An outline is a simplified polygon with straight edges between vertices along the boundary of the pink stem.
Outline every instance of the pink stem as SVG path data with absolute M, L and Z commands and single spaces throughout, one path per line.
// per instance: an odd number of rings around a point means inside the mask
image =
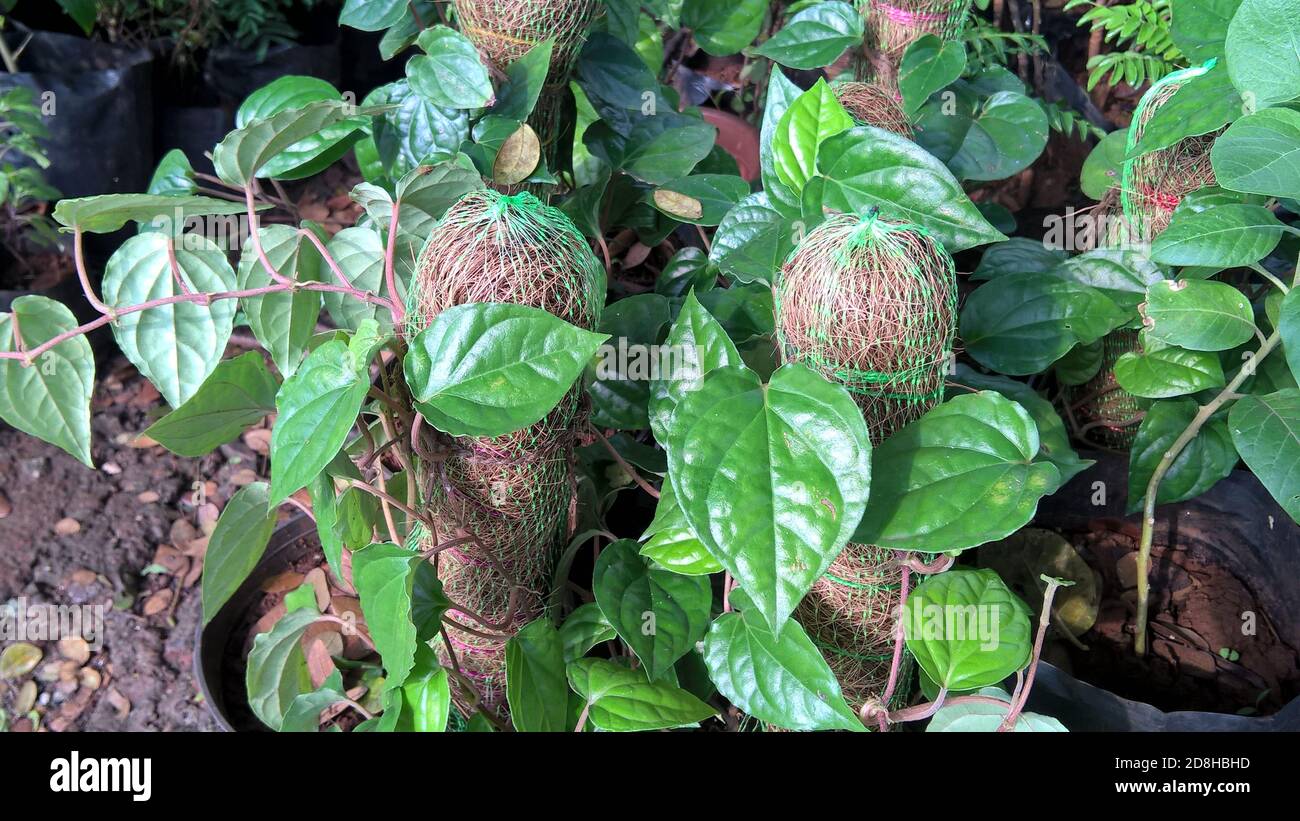
M 890 672 L 886 688 L 881 702 L 883 710 L 887 710 L 897 685 L 902 659 L 904 640 L 903 620 L 910 582 L 910 568 L 904 563 L 901 567 L 901 576 L 899 602 L 895 628 L 895 641 Z M 882 731 L 886 731 L 888 726 L 888 715 L 883 711 L 879 719 L 879 726 Z
M 175 242 L 174 238 L 169 238 L 167 244 L 167 251 L 169 266 L 175 282 L 182 294 L 192 293 L 182 277 L 175 251 Z
M 1034 682 L 1037 667 L 1039 662 L 1047 628 L 1050 622 L 1051 604 L 1059 584 L 1055 579 L 1050 579 L 1044 595 L 1044 601 L 1040 616 L 1039 625 L 1031 658 L 1023 687 L 1020 691 L 1018 699 L 1013 700 L 1011 707 L 997 732 L 1007 732 L 1012 730 L 1027 701 Z
M 396 241 L 397 237 L 400 203 L 394 200 L 385 255 L 385 280 L 391 301 L 391 309 L 395 327 L 400 334 L 404 318 L 404 307 L 401 303 L 396 286 L 395 263 Z
M 274 282 L 283 283 L 289 283 L 294 282 L 277 271 L 268 259 L 260 242 L 259 233 L 260 228 L 255 203 L 255 196 L 253 190 L 254 181 L 250 181 L 244 188 L 246 205 L 250 228 L 250 238 L 257 256 L 268 275 Z
M 82 290 L 89 303 L 101 314 L 112 315 L 114 311 L 108 305 L 99 300 L 95 294 L 91 285 L 84 261 L 83 248 L 83 231 L 78 228 L 74 233 L 74 260 Z

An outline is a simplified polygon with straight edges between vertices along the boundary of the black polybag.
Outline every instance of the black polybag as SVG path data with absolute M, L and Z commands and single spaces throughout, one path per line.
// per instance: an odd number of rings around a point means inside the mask
M 1203 534 L 1202 544 L 1250 590 L 1279 635 L 1294 644 L 1300 639 L 1300 529 L 1252 473 L 1238 469 L 1199 497 L 1180 503 L 1156 507 L 1156 534 L 1170 531 Z M 1295 698 L 1273 715 L 1258 717 L 1197 711 L 1164 712 L 1148 704 L 1127 699 L 1084 682 L 1045 662 L 1039 665 L 1027 709 L 1055 717 L 1071 731 L 1300 731 L 1300 698 Z M 1141 523 L 1140 514 L 1124 517 L 1128 468 L 1126 459 L 1088 454 L 1099 462 L 1073 479 L 1057 493 L 1042 500 L 1035 522 L 1036 526 L 1072 530 L 1085 528 L 1090 520 L 1106 517 Z M 1106 504 L 1093 504 L 1099 500 L 1097 481 L 1103 483 Z

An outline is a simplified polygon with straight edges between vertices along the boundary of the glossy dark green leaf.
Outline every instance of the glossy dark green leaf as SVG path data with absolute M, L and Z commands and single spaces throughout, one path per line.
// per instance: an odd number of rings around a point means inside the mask
M 266 483 L 256 482 L 241 488 L 225 506 L 209 539 L 204 568 L 201 593 L 204 624 L 208 623 L 244 581 L 261 558 L 276 524 L 276 508 L 269 506 L 268 487 Z
M 764 193 L 769 197 L 769 205 L 788 219 L 800 219 L 798 194 L 781 181 L 776 171 L 775 146 L 778 127 L 790 107 L 804 91 L 787 79 L 779 67 L 774 67 L 769 75 L 760 128 L 760 170 Z
M 1144 125 L 1141 140 L 1127 153 L 1130 158 L 1175 145 L 1184 139 L 1213 133 L 1242 115 L 1244 108 L 1243 100 L 1230 82 L 1228 66 L 1222 62 L 1211 68 L 1199 67 L 1190 71 L 1175 92 L 1158 106 Z
M 579 329 L 539 309 L 513 304 L 480 303 L 457 306 L 445 310 L 414 339 L 405 361 L 405 374 L 422 415 L 439 430 L 454 435 L 499 436 L 537 422 L 559 402 L 607 336 Z
M 1275 324 L 1281 336 L 1286 359 L 1292 375 L 1300 380 L 1300 288 L 1293 287 L 1281 302 L 1278 309 L 1278 314 Z
M 700 721 L 715 714 L 714 709 L 686 691 L 667 681 L 649 682 L 642 671 L 630 669 L 606 660 L 586 658 L 567 664 L 567 676 L 570 685 L 587 706 L 589 721 L 599 729 L 618 732 L 655 730 L 697 725 Z
M 832 0 L 800 8 L 774 35 L 752 52 L 794 69 L 810 70 L 832 64 L 850 47 L 862 42 L 864 30 L 863 18 L 849 3 Z
M 1181 501 L 1200 495 L 1230 473 L 1238 460 L 1224 413 L 1210 418 L 1174 461 L 1161 482 L 1156 499 L 1159 504 Z M 1156 401 L 1146 412 L 1130 450 L 1128 512 L 1141 509 L 1150 479 L 1159 463 L 1175 441 L 1192 422 L 1200 407 L 1193 399 L 1184 398 Z
M 684 297 L 691 289 L 708 290 L 716 284 L 718 276 L 717 269 L 712 267 L 709 258 L 703 250 L 688 246 L 677 251 L 668 261 L 656 279 L 655 292 L 668 297 Z
M 383 661 L 386 674 L 385 689 L 391 689 L 404 683 L 414 667 L 417 642 L 417 633 L 412 614 L 415 566 L 422 561 L 418 553 L 390 543 L 375 543 L 352 554 L 353 583 L 359 597 L 367 628 Z
M 566 664 L 580 658 L 596 645 L 616 638 L 617 634 L 596 602 L 589 602 L 580 606 L 570 613 L 559 629 L 560 636 L 563 647 L 563 656 Z
M 1097 289 L 1047 273 L 1024 273 L 1001 276 L 979 287 L 968 298 L 961 314 L 960 333 L 970 355 L 983 365 L 1005 374 L 1022 375 L 1041 371 L 1065 354 L 1077 344 L 1093 342 L 1126 322 L 1129 317 L 1113 301 Z
M 188 400 L 146 429 L 144 434 L 176 454 L 191 457 L 203 456 L 240 435 L 244 430 L 275 410 L 275 398 L 279 385 L 267 369 L 260 353 L 250 351 L 232 359 L 221 362 Z
M 547 40 L 535 45 L 506 68 L 506 79 L 499 91 L 495 105 L 491 108 L 491 115 L 524 122 L 532 112 L 545 83 L 554 46 L 554 40 Z
M 960 568 L 926 578 L 908 597 L 903 620 L 907 648 L 934 682 L 951 691 L 969 690 L 997 683 L 1026 665 L 1029 659 L 1033 640 L 1028 609 L 992 570 Z
M 778 268 L 793 248 L 792 226 L 772 204 L 766 192 L 759 192 L 743 198 L 723 217 L 714 235 L 709 255 L 710 261 L 723 273 L 742 283 L 772 281 Z
M 711 554 L 739 580 L 770 624 L 779 629 L 805 593 L 845 546 L 866 504 L 871 472 L 869 439 L 862 416 L 846 391 L 804 366 L 791 363 L 778 370 L 766 386 L 747 368 L 722 368 L 706 374 L 702 387 L 688 394 L 675 411 L 666 444 L 671 481 L 688 523 Z
M 423 164 L 455 155 L 470 136 L 469 116 L 466 111 L 437 105 L 414 91 L 406 80 L 400 80 L 377 88 L 364 99 L 366 105 L 391 107 L 375 116 L 373 122 L 373 139 L 380 161 L 395 180 Z
M 93 467 L 90 449 L 91 434 L 90 403 L 94 387 L 94 353 L 84 336 L 75 336 L 56 345 L 38 358 L 28 368 L 15 359 L 0 359 L 0 418 L 15 428 L 59 447 L 89 467 Z M 26 351 L 78 327 L 77 319 L 67 307 L 47 297 L 29 294 L 14 298 L 9 313 L 0 313 L 0 350 L 17 351 L 14 316 Z
M 436 105 L 460 109 L 471 109 L 483 107 L 493 99 L 493 91 L 488 72 L 472 42 L 462 34 L 444 25 L 436 25 L 426 29 L 418 36 L 417 43 L 426 54 L 410 58 L 406 66 L 406 77 L 413 90 Z
M 1087 344 L 1082 343 L 1078 344 L 1052 365 L 1052 371 L 1063 385 L 1080 386 L 1092 380 L 1099 373 L 1105 354 L 1105 349 L 1103 339 Z
M 971 280 L 989 280 L 1006 274 L 1023 273 L 1039 273 L 1051 271 L 1069 256 L 1064 252 L 1046 247 L 1041 241 L 1020 237 L 1015 237 L 1008 240 L 989 246 L 982 256 L 979 264 L 971 275 Z
M 1221 282 L 1193 280 L 1164 280 L 1150 285 L 1143 309 L 1145 332 L 1148 337 L 1169 344 L 1193 350 L 1216 351 L 1231 349 L 1251 339 L 1256 332 L 1251 305 L 1243 294 L 1231 286 Z
M 405 0 L 345 0 L 339 16 L 339 24 L 366 31 L 379 31 L 397 24 L 402 18 L 408 4 Z
M 568 690 L 564 644 L 559 632 L 546 617 L 530 622 L 506 643 L 506 690 L 512 723 L 519 732 L 565 732 L 573 728 L 568 709 Z
M 235 300 L 219 300 L 208 305 L 180 302 L 123 315 L 112 326 L 115 340 L 126 357 L 152 382 L 172 407 L 178 407 L 191 398 L 219 363 L 233 328 L 236 306 Z M 237 280 L 224 252 L 204 236 L 188 234 L 177 240 L 162 232 L 145 232 L 125 241 L 108 261 L 103 274 L 103 301 L 112 308 L 121 308 L 189 292 L 215 293 L 233 290 Z
M 932 34 L 925 34 L 912 42 L 904 52 L 899 69 L 898 83 L 905 110 L 909 116 L 915 114 L 923 103 L 935 92 L 944 88 L 959 78 L 966 68 L 967 58 L 964 44 L 959 41 L 945 42 Z
M 852 541 L 892 548 L 934 552 L 960 550 L 1003 538 L 1031 521 L 1041 497 L 1056 491 L 1062 481 L 1059 469 L 1049 461 L 1039 460 L 1040 440 L 1036 422 L 1022 406 L 990 390 L 957 396 L 941 404 L 876 447 L 872 462 L 873 484 L 871 498 Z
M 739 611 L 724 614 L 714 621 L 704 642 L 703 656 L 711 679 L 720 693 L 746 713 L 762 721 L 793 730 L 838 730 L 861 731 L 865 728 L 842 696 L 840 685 L 824 659 L 797 621 L 788 620 L 778 632 L 773 630 L 750 603 L 743 590 L 736 588 L 730 595 Z
M 1171 35 L 1174 43 L 1191 62 L 1198 62 L 1214 58 L 1223 58 L 1225 53 L 1225 43 L 1229 24 L 1243 0 L 1179 0 L 1178 9 L 1172 20 Z
M 1115 379 L 1123 389 L 1137 396 L 1156 399 L 1165 399 L 1223 386 L 1225 381 L 1219 358 L 1216 354 L 1150 343 L 1145 351 L 1123 353 L 1114 364 Z
M 618 634 L 638 656 L 652 681 L 659 679 L 702 638 L 708 626 L 711 592 L 707 578 L 680 574 L 648 565 L 639 554 L 637 542 L 625 539 L 613 543 L 601 551 L 593 572 L 593 589 L 598 605 Z
M 1026 383 L 1004 377 L 980 374 L 963 364 L 958 364 L 956 373 L 949 379 L 955 383 L 976 390 L 993 390 L 1015 402 L 1027 411 L 1036 423 L 1040 439 L 1039 456 L 1057 466 L 1063 484 L 1093 464 L 1094 460 L 1080 459 L 1070 444 L 1070 438 L 1064 422 L 1051 402 L 1040 396 Z
M 369 386 L 368 360 L 340 340 L 331 340 L 314 350 L 295 374 L 287 379 L 276 396 L 277 415 L 270 447 L 271 469 L 271 502 L 277 505 L 294 492 L 305 486 L 332 461 L 341 449 L 355 423 Z
M 983 244 L 1007 239 L 989 224 L 963 191 L 961 185 L 946 167 L 926 151 L 905 138 L 881 129 L 862 125 L 829 138 L 817 153 L 817 170 L 827 179 L 823 205 L 837 210 L 860 213 L 873 206 L 878 208 L 882 216 L 919 225 L 931 231 L 952 253 Z
M 708 226 L 718 225 L 731 208 L 749 193 L 749 184 L 739 176 L 716 174 L 696 174 L 691 176 L 663 183 L 653 194 L 651 201 L 658 210 L 679 221 Z M 699 213 L 692 208 L 683 208 L 681 198 L 685 198 L 685 202 L 699 204 Z
M 609 335 L 609 341 L 600 347 L 595 368 L 595 379 L 588 388 L 592 401 L 592 420 L 597 426 L 634 430 L 643 429 L 649 426 L 647 411 L 650 394 L 650 379 L 662 369 L 674 370 L 677 366 L 676 360 L 661 355 L 672 351 L 657 345 L 664 327 L 669 322 L 669 304 L 667 298 L 659 294 L 637 294 L 614 302 L 605 308 L 598 331 Z
M 1145 299 L 1147 288 L 1164 278 L 1164 272 L 1139 250 L 1100 248 L 1070 258 L 1049 271 L 1055 276 L 1095 288 L 1135 319 L 1137 306 Z
M 736 2 L 720 3 L 715 0 L 684 0 L 680 5 L 682 26 L 691 29 L 695 40 L 704 51 L 715 56 L 726 56 L 736 53 L 753 42 L 759 33 L 767 6 L 765 0 L 736 0 Z
M 277 622 L 271 630 L 257 635 L 248 658 L 245 680 L 248 703 L 257 718 L 273 730 L 280 730 L 286 713 L 300 696 L 313 690 L 301 643 L 305 631 L 320 615 L 313 609 L 300 609 L 288 613 Z

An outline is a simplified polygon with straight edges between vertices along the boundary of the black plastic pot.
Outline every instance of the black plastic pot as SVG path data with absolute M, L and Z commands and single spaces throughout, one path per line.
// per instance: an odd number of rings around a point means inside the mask
M 1260 608 L 1259 621 L 1267 619 L 1280 637 L 1300 638 L 1300 529 L 1277 504 L 1252 474 L 1239 469 L 1194 500 L 1156 508 L 1156 534 L 1172 532 L 1180 544 L 1191 538 L 1253 593 Z M 1027 709 L 1056 717 L 1071 731 L 1300 731 L 1300 698 L 1295 698 L 1271 715 L 1259 717 L 1197 711 L 1166 712 L 1143 702 L 1131 700 L 1080 680 L 1045 662 L 1038 671 Z M 1099 463 L 1076 477 L 1056 494 L 1043 500 L 1035 520 L 1036 526 L 1078 531 L 1097 518 L 1123 519 L 1137 525 L 1141 515 L 1123 516 L 1127 490 L 1127 460 L 1121 457 L 1087 454 Z M 1104 482 L 1106 505 L 1094 505 L 1097 482 Z M 1155 567 L 1152 585 L 1160 585 L 1160 566 Z
M 197 629 L 194 672 L 206 705 L 219 727 L 225 731 L 257 732 L 270 730 L 257 719 L 248 706 L 244 693 L 244 669 L 233 669 L 231 659 L 242 659 L 244 636 L 238 629 L 244 624 L 246 613 L 264 597 L 262 586 L 266 581 L 291 568 L 295 562 L 319 548 L 314 522 L 305 515 L 297 515 L 280 526 L 274 533 L 261 559 L 246 579 L 211 621 Z
M 282 44 L 269 48 L 261 60 L 255 52 L 228 46 L 214 49 L 208 54 L 204 68 L 204 78 L 207 85 L 217 93 L 222 104 L 233 112 L 249 94 L 278 78 L 287 75 L 305 75 L 321 78 L 337 86 L 340 78 L 340 52 L 338 40 L 320 45 Z
M 127 48 L 68 35 L 35 31 L 20 55 L 18 74 L 0 73 L 0 93 L 21 85 L 32 89 L 38 101 L 54 108 L 45 115 L 49 138 L 41 141 L 52 163 L 45 173 L 46 179 L 66 197 L 144 191 L 153 169 L 151 83 L 152 57 L 147 50 Z M 16 32 L 5 35 L 12 48 L 26 41 L 26 35 Z

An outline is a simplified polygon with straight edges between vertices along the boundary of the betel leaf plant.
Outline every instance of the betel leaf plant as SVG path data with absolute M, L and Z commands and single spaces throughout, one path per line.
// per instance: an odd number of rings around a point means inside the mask
M 1298 3 L 1255 0 L 1226 4 L 1190 0 L 1173 8 L 1172 43 L 1162 47 L 1193 57 L 1197 64 L 1159 79 L 1145 95 L 1130 129 L 1103 140 L 1085 168 L 1084 189 L 1102 202 L 1090 231 L 1100 248 L 1076 256 L 1010 243 L 990 247 L 975 276 L 987 281 L 972 293 L 962 312 L 961 332 L 971 358 L 987 369 L 1012 377 L 1051 373 L 1061 385 L 1070 423 L 1104 376 L 1128 399 L 1128 418 L 1104 420 L 1112 430 L 1126 427 L 1129 450 L 1129 510 L 1143 512 L 1137 563 L 1138 605 L 1135 652 L 1147 652 L 1150 560 L 1156 505 L 1185 501 L 1206 492 L 1243 461 L 1290 516 L 1300 522 L 1300 496 L 1293 476 L 1297 445 L 1294 294 L 1297 254 L 1294 200 L 1297 185 L 1287 160 L 1300 146 L 1290 102 L 1300 96 L 1300 65 L 1261 24 L 1264 19 L 1280 22 L 1300 11 Z M 1072 402 L 1069 386 L 1085 385 L 1084 400 Z M 1115 339 L 1127 339 L 1120 351 L 1107 346 Z M 981 374 L 971 386 L 991 385 Z
M 1167 229 L 1152 244 L 1069 257 L 1005 237 L 1006 215 L 973 198 L 1036 161 L 1056 120 L 1013 73 L 968 53 L 967 4 L 954 3 L 940 29 L 884 31 L 868 4 L 461 0 L 451 4 L 347 1 L 340 24 L 383 33 L 382 56 L 403 62 L 404 78 L 353 98 L 313 78 L 285 77 L 252 94 L 212 156 L 215 175 L 196 174 L 183 155 L 168 155 L 146 193 L 62 200 L 53 217 L 72 238 L 81 286 L 97 318 L 80 324 L 66 305 L 29 295 L 0 317 L 0 418 L 92 464 L 90 410 L 95 364 L 83 334 L 105 326 L 170 407 L 145 433 L 178 455 L 203 456 L 273 413 L 269 475 L 229 500 L 210 538 L 201 593 L 205 622 L 214 619 L 262 559 L 282 506 L 310 510 L 331 577 L 357 594 L 360 613 L 323 608 L 309 586 L 283 596 L 284 616 L 253 640 L 245 682 L 251 711 L 271 729 L 439 730 L 624 731 L 711 727 L 865 731 L 929 719 L 928 730 L 1061 731 L 1058 721 L 1025 711 L 1061 579 L 1045 576 L 1037 615 L 995 571 L 957 558 L 1023 530 L 1043 499 L 1086 468 L 1051 401 L 1018 377 L 1058 371 L 1115 330 L 1145 328 L 1143 349 L 1119 371 L 1154 399 L 1132 453 L 1153 506 L 1162 486 L 1200 492 L 1238 452 L 1287 507 L 1295 384 L 1261 367 L 1298 319 L 1268 258 L 1291 228 L 1278 214 L 1300 186 L 1285 176 L 1291 88 L 1244 56 L 1242 30 L 1223 33 L 1223 64 L 1241 97 L 1267 101 L 1233 119 L 1212 150 L 1219 189 L 1183 193 Z M 670 42 L 741 60 L 760 86 L 758 179 L 715 143 L 715 126 L 671 84 Z M 282 188 L 342 160 L 356 163 L 357 224 L 331 227 L 294 218 Z M 139 226 L 98 273 L 83 260 L 84 235 L 110 233 Z M 359 641 L 365 653 L 323 660 L 308 638 L 327 628 Z M 989 245 L 963 307 L 954 255 Z M 265 351 L 224 356 L 236 323 L 245 323 Z M 1248 374 L 1222 362 L 1259 337 Z M 248 232 L 232 245 L 210 229 L 234 217 Z M 1223 128 L 1227 119 L 1198 134 L 1166 132 L 1151 152 Z M 1122 159 L 1142 158 L 1136 139 Z

